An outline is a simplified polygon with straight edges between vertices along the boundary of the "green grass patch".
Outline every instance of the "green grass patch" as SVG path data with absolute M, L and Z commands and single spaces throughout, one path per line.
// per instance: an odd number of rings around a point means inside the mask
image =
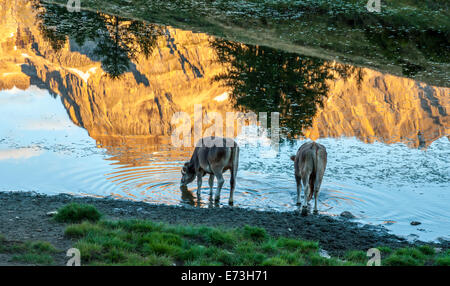
M 54 263 L 53 257 L 51 255 L 47 254 L 27 253 L 23 254 L 18 254 L 13 256 L 11 260 L 15 262 L 21 262 L 29 264 L 50 265 Z
M 7 241 L 4 236 L 0 236 L 0 253 L 12 254 L 11 261 L 18 262 L 22 262 L 28 264 L 46 265 L 50 265 L 54 264 L 53 255 L 59 252 L 51 243 L 43 241 L 12 242 Z
M 36 253 L 46 253 L 50 254 L 53 253 L 57 253 L 58 251 L 51 243 L 43 241 L 35 241 L 33 242 L 26 242 L 25 244 L 25 248 L 30 251 Z
M 438 257 L 436 259 L 436 265 L 443 266 L 450 266 L 450 253 L 448 250 L 447 253 L 442 255 L 438 255 Z
M 365 251 L 350 251 L 342 257 L 336 257 L 326 258 L 319 255 L 320 246 L 318 242 L 286 237 L 275 237 L 268 235 L 265 229 L 257 227 L 245 226 L 240 228 L 228 229 L 204 226 L 173 225 L 143 220 L 123 220 L 115 221 L 85 222 L 68 226 L 65 232 L 66 236 L 77 239 L 74 247 L 80 249 L 83 265 L 159 265 L 214 266 L 218 265 L 229 266 L 274 266 L 278 265 L 291 266 L 306 265 L 329 266 L 354 265 L 366 265 L 368 258 Z M 389 247 L 379 246 L 383 257 L 381 265 L 445 265 L 449 263 L 448 252 L 436 254 L 433 247 L 424 245 L 414 248 L 405 248 L 393 250 Z
M 72 223 L 76 223 L 84 221 L 98 221 L 102 215 L 94 206 L 85 204 L 71 203 L 60 208 L 54 218 L 56 221 L 61 222 Z
M 254 241 L 265 241 L 268 237 L 266 230 L 262 228 L 258 227 L 254 227 L 246 225 L 243 229 L 243 236 L 248 239 Z
M 101 232 L 102 228 L 98 225 L 92 224 L 88 222 L 84 222 L 80 224 L 69 225 L 65 230 L 65 235 L 74 238 L 85 236 L 88 233 L 93 234 L 91 233 Z
M 355 251 L 350 251 L 346 253 L 345 258 L 348 262 L 349 261 L 357 263 L 363 263 L 361 264 L 367 263 L 368 258 L 366 252 L 357 250 L 353 250 Z
M 377 247 L 380 251 L 382 255 L 390 254 L 394 251 L 389 247 L 385 246 L 381 246 Z
M 382 258 L 381 264 L 384 266 L 413 266 L 436 265 L 441 265 L 443 259 L 447 259 L 450 257 L 448 253 L 437 254 L 433 246 L 427 245 L 422 245 L 415 247 L 409 247 L 392 250 L 391 248 L 379 247 L 380 251 L 385 251 L 385 253 L 382 252 L 383 260 Z
M 124 220 L 122 221 L 102 221 L 95 223 L 86 221 L 82 223 L 71 225 L 66 228 L 65 235 L 79 240 L 73 245 L 80 250 L 82 263 L 89 265 L 223 265 L 228 266 L 251 265 L 311 265 L 310 256 L 318 255 L 318 243 L 299 239 L 270 237 L 264 228 L 245 226 L 241 228 L 229 229 L 201 226 L 170 225 L 141 220 Z M 339 260 L 332 263 L 339 264 Z M 327 264 L 321 262 L 317 264 Z

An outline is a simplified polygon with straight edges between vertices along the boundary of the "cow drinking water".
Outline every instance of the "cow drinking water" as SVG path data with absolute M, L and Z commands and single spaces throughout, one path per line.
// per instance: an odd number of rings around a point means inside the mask
M 322 145 L 315 142 L 309 142 L 302 145 L 298 150 L 296 156 L 291 156 L 291 160 L 294 160 L 296 182 L 297 186 L 297 205 L 301 205 L 300 196 L 302 188 L 305 187 L 304 204 L 302 210 L 303 215 L 307 215 L 307 204 L 312 199 L 313 193 L 315 198 L 314 209 L 314 213 L 318 213 L 317 204 L 317 200 L 324 173 L 326 168 L 327 160 L 327 155 L 326 148 Z
M 233 206 L 233 197 L 236 181 L 236 177 L 238 168 L 239 156 L 239 148 L 237 144 L 233 139 L 217 137 L 212 136 L 200 139 L 196 145 L 190 161 L 185 163 L 181 171 L 182 175 L 181 182 L 181 186 L 184 187 L 196 178 L 197 178 L 197 198 L 200 199 L 200 193 L 202 182 L 202 177 L 209 173 L 210 194 L 212 197 L 213 191 L 214 177 L 216 177 L 218 182 L 217 189 L 215 196 L 215 200 L 217 203 L 220 199 L 220 194 L 224 181 L 223 174 L 226 170 L 230 170 L 231 174 L 230 185 L 230 191 L 229 204 Z

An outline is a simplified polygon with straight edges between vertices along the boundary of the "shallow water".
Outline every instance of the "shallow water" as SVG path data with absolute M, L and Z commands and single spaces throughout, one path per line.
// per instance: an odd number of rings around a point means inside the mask
M 278 150 L 248 142 L 267 142 L 265 136 L 254 138 L 251 133 L 237 132 L 236 139 L 241 147 L 235 206 L 263 210 L 290 211 L 296 209 L 296 192 L 292 161 L 288 158 L 305 142 L 312 139 L 326 146 L 328 153 L 328 163 L 319 198 L 319 213 L 335 216 L 344 211 L 351 211 L 360 222 L 384 225 L 394 233 L 424 240 L 433 240 L 439 237 L 450 238 L 450 194 L 449 89 L 432 86 L 366 69 L 343 65 L 262 47 L 248 46 L 215 39 L 206 35 L 91 13 L 76 16 L 80 21 L 51 6 L 38 13 L 34 7 L 24 5 L 19 18 L 15 9 L 2 8 L 6 16 L 1 23 L 0 76 L 0 191 L 34 191 L 51 194 L 62 193 L 101 197 L 108 196 L 161 204 L 209 207 L 207 179 L 203 182 L 202 201 L 197 201 L 194 182 L 187 191 L 181 191 L 179 185 L 181 165 L 189 158 L 193 148 L 175 148 L 171 142 L 170 135 L 174 128 L 170 118 L 176 110 L 193 114 L 193 104 L 201 104 L 206 112 L 224 113 L 239 110 L 280 113 L 280 125 L 284 139 Z M 229 184 L 226 180 L 221 199 L 221 207 L 227 204 Z M 95 41 L 99 36 L 112 40 L 104 47 Z M 73 30 L 66 26 L 74 23 L 90 23 Z M 152 41 L 141 44 L 151 31 L 155 37 Z M 120 38 L 112 37 L 114 31 L 113 27 L 119 27 Z M 421 225 L 411 226 L 410 221 L 420 221 Z

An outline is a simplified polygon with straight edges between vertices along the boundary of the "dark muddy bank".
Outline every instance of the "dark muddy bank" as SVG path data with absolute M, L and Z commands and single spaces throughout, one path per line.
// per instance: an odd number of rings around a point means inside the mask
M 349 250 L 366 250 L 373 247 L 382 246 L 388 246 L 392 248 L 404 247 L 412 244 L 405 239 L 388 233 L 383 227 L 357 224 L 347 219 L 318 215 L 301 216 L 299 212 L 273 212 L 248 210 L 239 208 L 227 207 L 205 209 L 168 206 L 164 205 L 151 205 L 146 203 L 120 200 L 77 197 L 66 195 L 50 196 L 25 192 L 0 192 L 0 232 L 9 241 L 43 240 L 51 243 L 62 252 L 55 257 L 56 264 L 64 264 L 65 259 L 64 252 L 71 247 L 72 241 L 63 236 L 65 224 L 56 223 L 47 213 L 55 210 L 68 203 L 73 202 L 92 204 L 109 219 L 118 219 L 137 218 L 170 223 L 232 227 L 242 226 L 246 224 L 263 227 L 271 234 L 275 236 L 287 236 L 319 241 L 321 248 L 327 250 L 330 254 L 339 256 Z M 1 254 L 0 259 L 0 265 L 10 265 L 8 254 Z M 437 247 L 448 248 L 450 242 L 444 241 Z M 423 244 L 417 241 L 413 244 Z

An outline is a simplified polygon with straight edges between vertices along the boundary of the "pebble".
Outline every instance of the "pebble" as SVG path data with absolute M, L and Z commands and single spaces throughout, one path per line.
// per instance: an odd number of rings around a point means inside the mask
M 57 213 L 57 211 L 49 211 L 51 212 L 47 212 L 46 215 L 49 216 L 55 216 Z
M 319 249 L 319 256 L 329 259 L 331 258 L 331 257 L 326 250 L 322 249 Z
M 410 224 L 414 226 L 419 225 L 422 223 L 417 221 L 412 221 Z
M 352 213 L 348 211 L 345 211 L 341 213 L 340 216 L 346 218 L 351 219 L 356 218 Z
M 121 208 L 114 208 L 113 211 L 114 213 L 123 214 L 125 213 L 125 210 Z

